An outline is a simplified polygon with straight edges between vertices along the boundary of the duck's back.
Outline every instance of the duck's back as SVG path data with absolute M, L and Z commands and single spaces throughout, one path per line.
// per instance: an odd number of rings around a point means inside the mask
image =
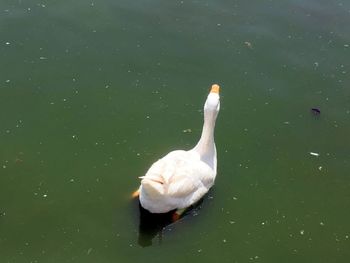
M 212 168 L 201 160 L 199 155 L 193 151 L 182 151 L 181 150 L 171 152 L 164 157 L 153 164 L 146 174 L 141 183 L 140 196 L 141 205 L 148 210 L 154 213 L 163 213 L 175 209 L 182 209 L 190 206 L 199 200 L 209 189 L 213 185 L 216 174 Z

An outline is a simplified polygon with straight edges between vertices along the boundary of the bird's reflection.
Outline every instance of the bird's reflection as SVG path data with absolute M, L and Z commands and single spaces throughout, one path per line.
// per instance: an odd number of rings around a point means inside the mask
M 143 247 L 147 247 L 152 245 L 155 238 L 157 235 L 158 244 L 162 244 L 163 231 L 169 226 L 178 222 L 179 221 L 173 222 L 173 215 L 175 211 L 171 211 L 167 213 L 161 214 L 155 214 L 151 213 L 146 210 L 139 204 L 139 229 L 138 244 Z M 180 220 L 185 217 L 193 216 L 197 215 L 203 201 L 204 200 L 200 200 L 196 205 L 188 209 L 182 216 Z
M 139 204 L 139 210 L 140 214 L 139 219 L 140 219 L 139 224 L 139 229 L 138 244 L 143 247 L 151 246 L 154 238 L 158 235 L 158 241 L 160 245 L 162 241 L 163 230 L 169 225 L 172 224 L 172 216 L 174 211 L 162 214 L 153 214 L 149 212 L 143 208 Z

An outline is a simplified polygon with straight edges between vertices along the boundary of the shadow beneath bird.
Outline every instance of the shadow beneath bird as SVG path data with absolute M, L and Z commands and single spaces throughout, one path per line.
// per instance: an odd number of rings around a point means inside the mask
M 147 247 L 152 245 L 152 241 L 158 234 L 158 243 L 160 244 L 162 243 L 163 231 L 168 225 L 172 224 L 172 216 L 174 211 L 162 214 L 155 214 L 151 213 L 145 209 L 139 204 L 139 227 L 138 244 L 143 247 Z
M 174 216 L 175 210 L 171 211 L 167 213 L 157 214 L 151 213 L 145 209 L 139 204 L 139 223 L 138 244 L 143 247 L 153 246 L 153 240 L 157 235 L 158 239 L 158 244 L 161 245 L 163 238 L 163 233 L 166 229 L 168 227 L 172 225 L 177 223 L 179 221 L 174 221 Z M 184 213 L 180 218 L 180 219 L 187 217 L 187 218 L 191 215 L 196 216 L 201 208 L 201 204 L 203 203 L 203 197 L 199 202 L 187 209 Z

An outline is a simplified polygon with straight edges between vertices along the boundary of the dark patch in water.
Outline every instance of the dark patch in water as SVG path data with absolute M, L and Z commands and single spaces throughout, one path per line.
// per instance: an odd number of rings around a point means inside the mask
M 320 115 L 321 113 L 320 109 L 316 108 L 311 108 L 311 112 L 316 116 Z
M 198 213 L 201 208 L 201 204 L 204 202 L 202 198 L 196 205 L 189 207 L 177 222 L 173 222 L 173 215 L 175 210 L 171 211 L 167 213 L 159 214 L 155 214 L 151 213 L 145 209 L 141 206 L 138 200 L 137 200 L 139 208 L 139 227 L 138 244 L 143 247 L 152 246 L 152 242 L 155 237 L 158 236 L 158 243 L 161 244 L 163 237 L 163 232 L 170 226 L 178 223 L 185 217 L 190 218 L 187 216 L 191 215 L 194 216 L 198 214 Z
M 163 229 L 169 225 L 173 223 L 172 218 L 174 211 L 162 214 L 155 214 L 151 213 L 145 209 L 139 204 L 140 219 L 139 224 L 139 229 L 138 244 L 143 247 L 151 246 L 153 238 L 158 235 L 158 240 L 161 245 L 162 240 Z

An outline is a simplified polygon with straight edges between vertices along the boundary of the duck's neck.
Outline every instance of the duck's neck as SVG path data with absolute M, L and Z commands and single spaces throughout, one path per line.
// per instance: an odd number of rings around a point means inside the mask
M 199 153 L 201 157 L 205 157 L 206 156 L 215 154 L 214 132 L 214 131 L 216 119 L 216 114 L 213 112 L 205 112 L 204 121 L 204 123 L 200 140 L 194 148 L 195 151 Z

